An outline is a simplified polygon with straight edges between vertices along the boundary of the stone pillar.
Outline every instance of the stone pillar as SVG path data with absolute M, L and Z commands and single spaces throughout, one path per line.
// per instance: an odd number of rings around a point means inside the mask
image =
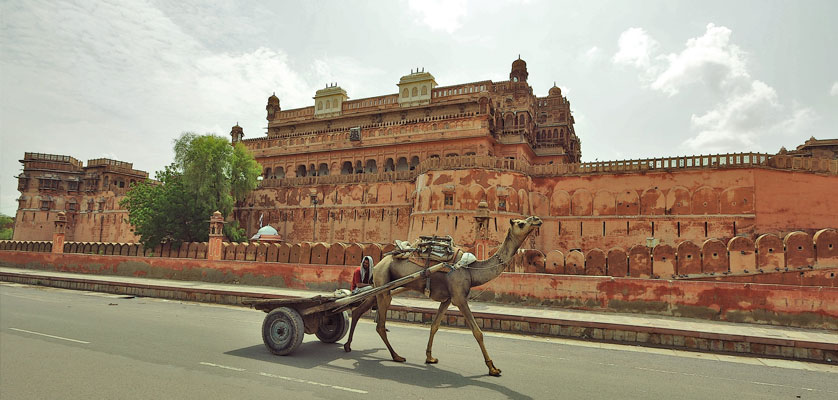
M 215 211 L 211 217 L 210 222 L 209 240 L 207 252 L 207 260 L 220 260 L 222 257 L 221 253 L 223 234 L 223 217 L 219 211 Z
M 63 211 L 58 213 L 57 218 L 54 222 L 55 223 L 55 227 L 52 244 L 52 253 L 63 253 L 63 250 L 65 238 L 66 219 L 66 215 Z

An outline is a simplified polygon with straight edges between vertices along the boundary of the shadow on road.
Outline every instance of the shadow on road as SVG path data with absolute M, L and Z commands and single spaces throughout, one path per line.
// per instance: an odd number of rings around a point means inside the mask
M 500 383 L 504 378 L 496 378 L 486 375 L 466 376 L 442 369 L 437 365 L 417 364 L 409 362 L 403 363 L 393 362 L 384 347 L 353 351 L 348 353 L 344 352 L 341 343 L 327 344 L 314 341 L 310 341 L 302 344 L 291 356 L 274 356 L 261 344 L 229 351 L 224 354 L 294 367 L 308 369 L 322 367 L 344 372 L 354 373 L 378 379 L 385 379 L 402 384 L 408 384 L 431 389 L 442 388 L 461 388 L 471 386 L 495 391 L 510 398 L 523 399 L 532 399 L 532 398 L 502 385 L 486 381 L 490 379 Z M 329 364 L 337 360 L 349 360 L 354 361 L 353 367 L 343 367 Z M 386 357 L 380 357 L 378 353 L 384 353 Z

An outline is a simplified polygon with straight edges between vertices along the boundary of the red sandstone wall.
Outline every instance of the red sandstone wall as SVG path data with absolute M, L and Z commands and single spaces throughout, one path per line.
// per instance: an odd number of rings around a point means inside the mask
M 832 329 L 838 329 L 838 289 L 832 288 L 709 282 L 652 280 L 604 277 L 581 277 L 535 274 L 504 273 L 498 278 L 475 290 L 481 293 L 481 300 L 560 306 L 583 309 L 657 314 L 710 319 Z M 354 267 L 236 261 L 212 261 L 169 258 L 38 253 L 15 251 L 0 251 L 0 265 L 73 272 L 262 285 L 325 291 L 348 287 Z
M 826 227 L 838 228 L 838 186 L 835 176 L 799 172 L 759 169 L 754 171 L 756 194 L 756 231 L 761 232 L 773 232 L 781 235 L 796 230 L 812 231 Z

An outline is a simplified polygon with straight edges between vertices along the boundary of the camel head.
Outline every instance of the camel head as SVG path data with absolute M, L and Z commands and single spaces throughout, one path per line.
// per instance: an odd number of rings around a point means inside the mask
M 525 219 L 510 219 L 511 226 L 509 232 L 509 236 L 513 238 L 519 242 L 523 242 L 531 232 L 542 225 L 542 220 L 536 216 L 531 216 Z

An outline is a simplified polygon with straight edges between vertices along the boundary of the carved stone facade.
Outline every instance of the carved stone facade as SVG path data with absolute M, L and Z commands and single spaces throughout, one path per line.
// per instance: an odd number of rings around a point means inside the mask
M 825 210 L 838 208 L 838 160 L 749 153 L 588 163 L 580 163 L 580 141 L 574 130 L 569 101 L 555 85 L 544 98 L 535 96 L 527 81 L 526 61 L 514 60 L 508 81 L 494 82 L 489 80 L 439 87 L 434 76 L 420 69 L 400 79 L 397 93 L 351 101 L 336 84 L 317 92 L 316 101 L 338 95 L 341 107 L 325 115 L 318 112 L 317 105 L 281 111 L 276 95 L 268 99 L 268 130 L 266 136 L 243 140 L 238 125 L 231 133 L 234 141 L 241 140 L 264 168 L 260 186 L 234 213 L 250 236 L 259 229 L 259 221 L 273 226 L 290 244 L 306 241 L 372 243 L 388 243 L 397 238 L 413 240 L 421 235 L 448 235 L 483 259 L 502 241 L 508 219 L 534 214 L 545 221 L 529 245 L 541 252 L 622 248 L 650 243 L 675 247 L 680 243 L 747 236 L 753 240 L 762 233 L 781 235 L 798 229 L 811 233 L 820 228 L 838 226 L 838 215 Z M 793 199 L 791 193 L 807 193 Z
M 21 194 L 19 198 L 15 221 L 14 240 L 52 240 L 54 220 L 63 212 L 66 219 L 65 236 L 67 241 L 128 242 L 137 241 L 128 224 L 126 211 L 119 206 L 119 202 L 134 182 L 143 181 L 149 177 L 147 172 L 133 169 L 132 163 L 107 159 L 88 160 L 87 166 L 71 156 L 35 153 L 26 153 L 21 161 L 24 170 L 18 177 L 18 190 Z

